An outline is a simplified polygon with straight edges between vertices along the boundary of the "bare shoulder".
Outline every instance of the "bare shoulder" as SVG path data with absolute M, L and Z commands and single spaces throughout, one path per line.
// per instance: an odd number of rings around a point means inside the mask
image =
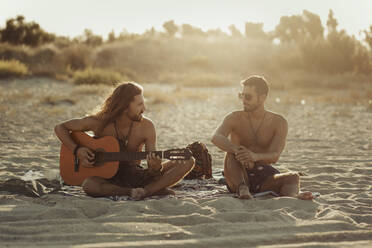
M 63 126 L 69 130 L 72 131 L 96 131 L 100 124 L 100 120 L 93 116 L 88 116 L 86 117 L 85 117 L 74 119 L 69 120 L 59 124 L 56 126 Z
M 154 127 L 154 125 L 153 121 L 149 118 L 145 116 L 144 115 L 141 121 L 142 122 L 139 122 L 141 126 L 146 127 Z
M 243 118 L 244 111 L 234 111 L 232 112 L 231 112 L 225 116 L 225 121 L 228 121 L 233 123 L 238 122 Z
M 80 119 L 83 120 L 85 122 L 89 123 L 93 125 L 98 125 L 102 122 L 96 117 L 94 116 L 87 116 Z
M 271 124 L 277 127 L 285 127 L 285 129 L 288 125 L 288 123 L 286 119 L 281 115 L 280 114 L 269 111 L 267 112 L 269 121 L 270 119 Z
M 86 124 L 86 126 L 89 126 L 92 131 L 96 131 L 94 130 L 96 129 L 100 126 L 101 122 L 101 120 L 94 116 L 88 116 L 84 117 L 80 120 Z
M 139 128 L 140 128 L 145 131 L 151 131 L 155 130 L 155 126 L 152 120 L 149 118 L 145 116 L 143 116 L 142 120 L 138 124 Z

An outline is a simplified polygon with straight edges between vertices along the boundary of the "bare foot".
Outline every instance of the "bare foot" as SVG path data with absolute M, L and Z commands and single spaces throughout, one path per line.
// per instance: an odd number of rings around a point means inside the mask
M 238 198 L 241 199 L 249 199 L 253 198 L 251 194 L 250 195 L 249 187 L 247 185 L 241 184 L 238 189 Z
M 136 200 L 140 200 L 144 198 L 146 196 L 146 192 L 144 188 L 133 188 L 132 190 L 131 188 L 130 196 Z
M 305 200 L 312 200 L 317 196 L 313 195 L 313 193 L 311 192 L 300 192 L 297 196 L 298 199 Z

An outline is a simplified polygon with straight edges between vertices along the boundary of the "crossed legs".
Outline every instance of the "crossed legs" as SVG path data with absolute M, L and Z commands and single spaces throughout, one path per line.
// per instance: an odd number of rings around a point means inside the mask
M 110 196 L 114 196 L 116 195 L 121 196 L 125 195 L 130 196 L 134 198 L 139 199 L 156 194 L 163 194 L 167 187 L 172 186 L 176 184 L 181 180 L 193 169 L 195 160 L 192 158 L 184 162 L 172 161 L 165 162 L 163 165 L 163 171 L 162 175 L 158 177 L 153 181 L 147 185 L 142 188 L 131 188 L 123 187 L 113 184 L 109 181 L 99 177 L 92 177 L 88 178 L 83 182 L 82 186 L 84 191 L 89 195 L 95 197 Z
M 276 174 L 267 178 L 261 185 L 260 192 L 269 191 L 273 191 L 282 196 L 287 196 L 294 197 L 305 200 L 310 200 L 314 198 L 311 192 L 307 192 L 299 193 L 300 185 L 300 181 L 298 173 L 292 172 L 287 173 Z M 228 153 L 225 158 L 224 167 L 224 173 L 226 180 L 227 184 L 231 191 L 237 193 L 239 198 L 243 199 L 247 199 L 251 198 L 249 191 L 249 185 L 247 173 L 239 161 L 236 160 L 233 154 Z

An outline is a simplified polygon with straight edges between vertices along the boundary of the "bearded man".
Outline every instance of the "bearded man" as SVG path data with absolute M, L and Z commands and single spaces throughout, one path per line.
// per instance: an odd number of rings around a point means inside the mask
M 105 101 L 100 112 L 94 115 L 78 119 L 72 119 L 56 125 L 55 132 L 60 141 L 76 155 L 80 161 L 82 166 L 93 166 L 94 160 L 94 155 L 93 151 L 86 147 L 81 147 L 77 145 L 69 134 L 74 131 L 92 131 L 97 138 L 105 136 L 111 136 L 116 137 L 119 142 L 120 151 L 137 152 L 142 150 L 144 145 L 146 151 L 150 152 L 147 158 L 148 169 L 141 168 L 139 161 L 119 162 L 119 170 L 113 178 L 107 179 L 97 176 L 86 178 L 82 185 L 84 191 L 89 195 L 94 197 L 109 196 L 121 196 L 126 195 L 138 199 L 157 194 L 164 194 L 175 193 L 167 188 L 174 185 L 185 177 L 194 168 L 194 159 L 192 158 L 184 162 L 172 161 L 162 162 L 160 158 L 150 151 L 156 151 L 156 132 L 153 122 L 142 114 L 146 109 L 144 99 L 142 86 L 136 83 L 131 82 L 120 84 Z

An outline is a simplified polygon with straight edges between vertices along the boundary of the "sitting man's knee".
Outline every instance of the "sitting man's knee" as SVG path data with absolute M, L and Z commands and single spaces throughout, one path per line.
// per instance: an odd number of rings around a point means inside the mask
M 298 184 L 300 179 L 299 178 L 299 174 L 295 172 L 290 172 L 292 173 L 288 173 L 287 178 L 287 183 L 290 184 Z

